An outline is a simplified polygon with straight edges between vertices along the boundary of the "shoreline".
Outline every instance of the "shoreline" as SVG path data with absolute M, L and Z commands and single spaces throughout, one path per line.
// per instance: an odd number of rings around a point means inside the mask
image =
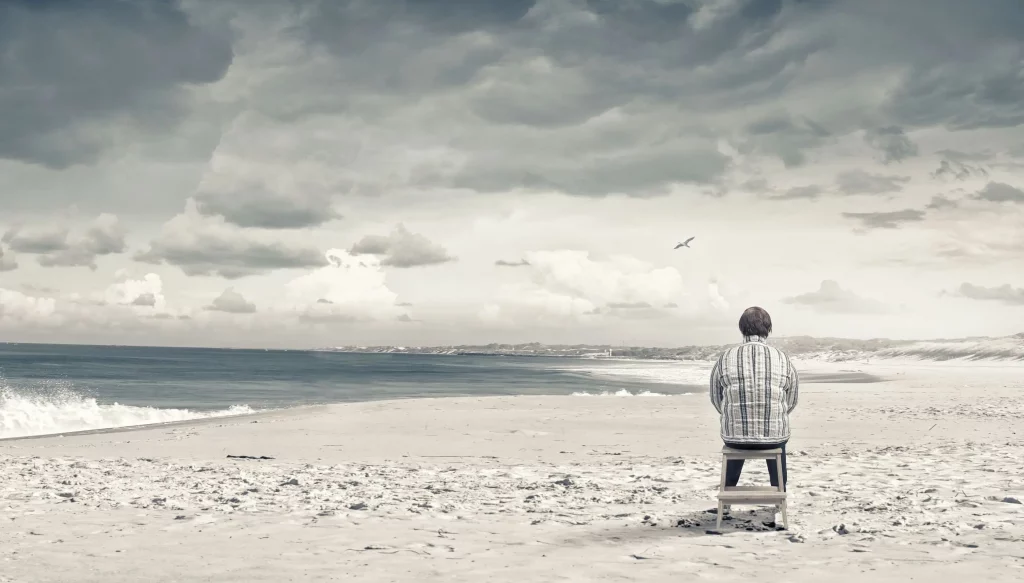
M 670 398 L 700 395 L 704 387 L 697 385 L 676 384 L 649 382 L 653 390 L 625 395 L 607 391 L 600 393 L 574 394 L 546 394 L 498 395 L 494 394 L 476 395 L 443 395 L 389 396 L 377 398 L 370 397 L 329 403 L 301 404 L 271 409 L 256 410 L 251 413 L 245 413 L 171 421 L 57 432 L 9 437 L 0 437 L 0 444 L 12 441 L 37 439 L 51 437 L 68 437 L 101 433 L 126 432 L 155 428 L 200 425 L 238 419 L 258 419 L 264 417 L 285 414 L 301 414 L 304 410 L 364 403 L 391 402 L 399 402 L 411 400 L 479 399 L 536 397 L 574 397 L 619 398 L 633 397 L 650 398 Z M 804 384 L 870 384 L 884 382 L 884 377 L 857 371 L 839 371 L 837 372 L 809 372 L 801 379 Z M 680 393 L 659 393 L 656 389 L 657 385 L 691 388 L 696 390 Z M 175 409 L 175 407 L 155 407 L 155 409 Z
M 199 426 L 226 421 L 242 419 L 251 419 L 256 420 L 274 415 L 293 411 L 297 414 L 301 414 L 305 410 L 311 410 L 329 405 L 298 405 L 291 407 L 266 410 L 257 410 L 251 413 L 244 413 L 211 417 L 206 417 L 173 421 L 100 428 L 11 437 L 0 437 L 0 444 L 23 440 L 32 440 L 48 438 L 69 438 L 86 435 L 140 431 L 148 429 L 169 428 L 194 425 Z

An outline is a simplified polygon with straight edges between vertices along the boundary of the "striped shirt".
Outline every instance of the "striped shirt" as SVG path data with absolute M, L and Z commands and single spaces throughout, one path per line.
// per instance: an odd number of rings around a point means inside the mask
M 721 415 L 721 437 L 726 443 L 747 444 L 772 444 L 787 441 L 790 436 L 789 414 L 795 409 L 798 401 L 798 375 L 790 360 L 782 351 L 765 343 L 765 339 L 757 336 L 745 336 L 743 344 L 730 348 L 723 353 L 712 370 L 710 381 L 710 395 L 712 403 Z

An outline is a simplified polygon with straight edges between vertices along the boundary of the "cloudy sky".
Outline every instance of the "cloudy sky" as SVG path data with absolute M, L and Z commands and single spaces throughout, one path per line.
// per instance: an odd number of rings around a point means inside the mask
M 1024 296 L 1024 7 L 1019 0 L 421 0 L 0 0 L 0 340 L 295 347 L 353 344 L 433 344 L 536 341 L 678 345 L 734 341 L 738 314 L 750 304 L 769 309 L 779 335 L 916 338 L 1011 334 L 1022 331 Z M 692 235 L 691 249 L 672 248 Z

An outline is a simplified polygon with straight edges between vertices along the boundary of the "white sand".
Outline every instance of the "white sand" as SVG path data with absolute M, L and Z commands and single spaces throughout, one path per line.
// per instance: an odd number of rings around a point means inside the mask
M 1024 366 L 1003 365 L 805 364 L 803 369 L 858 370 L 887 377 L 882 384 L 804 384 L 790 448 L 790 531 L 779 533 L 761 524 L 772 519 L 769 511 L 737 507 L 724 535 L 708 535 L 719 473 L 717 417 L 705 395 L 674 397 L 541 397 L 420 400 L 345 405 L 125 431 L 0 442 L 0 582 L 147 581 L 606 581 L 735 580 L 756 576 L 768 581 L 1024 581 L 1024 507 L 1010 499 L 1024 500 L 1024 454 L 1016 432 L 1024 432 Z M 743 481 L 768 480 L 763 464 L 750 464 Z M 232 460 L 227 455 L 273 456 L 275 460 Z

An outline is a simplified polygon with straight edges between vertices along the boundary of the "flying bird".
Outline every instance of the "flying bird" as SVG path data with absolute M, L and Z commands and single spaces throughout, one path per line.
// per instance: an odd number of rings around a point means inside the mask
M 693 236 L 681 243 L 678 243 L 674 248 L 674 249 L 678 249 L 682 247 L 686 247 L 689 248 L 689 242 L 695 239 Z

